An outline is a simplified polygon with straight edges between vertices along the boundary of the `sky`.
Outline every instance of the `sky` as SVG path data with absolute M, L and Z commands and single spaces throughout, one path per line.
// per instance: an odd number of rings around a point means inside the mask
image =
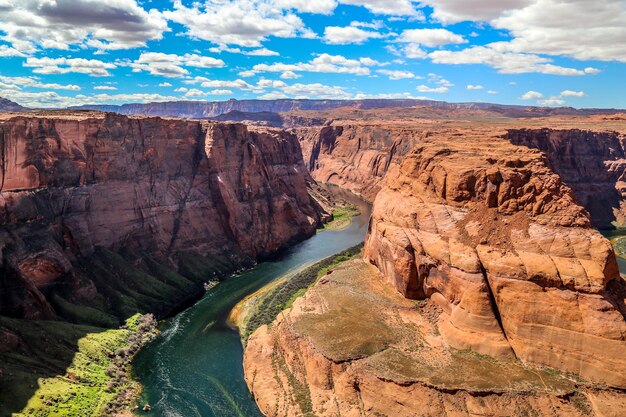
M 323 99 L 418 98 L 459 102 L 476 101 L 523 105 L 626 108 L 626 0 L 233 0 L 0 0 L 0 96 L 30 107 L 62 107 L 85 104 L 116 104 L 152 101 L 304 98 Z

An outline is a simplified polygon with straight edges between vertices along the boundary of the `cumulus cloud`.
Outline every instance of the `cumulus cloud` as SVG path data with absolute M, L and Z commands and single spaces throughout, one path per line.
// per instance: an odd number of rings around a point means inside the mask
M 162 12 L 165 17 L 186 27 L 188 36 L 220 44 L 250 47 L 260 47 L 262 41 L 266 40 L 270 35 L 285 38 L 300 36 L 312 36 L 311 31 L 306 28 L 301 18 L 288 9 L 293 8 L 299 9 L 299 2 L 284 2 L 283 7 L 279 7 L 273 2 L 265 0 L 207 0 L 202 3 L 193 3 L 190 8 L 186 6 L 179 0 L 175 0 L 173 10 Z
M 484 87 L 481 85 L 470 85 L 472 84 L 466 86 L 467 91 L 468 90 L 482 90 Z
M 556 96 L 553 96 L 548 99 L 540 100 L 538 100 L 538 104 L 539 104 L 543 106 L 560 106 L 566 104 L 565 100 L 562 99 Z
M 280 77 L 282 79 L 294 79 L 301 78 L 301 75 L 299 75 L 292 71 L 286 71 L 282 73 Z
M 525 100 L 539 99 L 543 97 L 543 94 L 539 92 L 531 90 L 523 94 L 520 98 L 520 99 Z
M 128 65 L 136 72 L 146 71 L 153 75 L 158 75 L 166 77 L 181 77 L 186 75 L 190 72 L 184 67 L 211 68 L 220 68 L 225 66 L 225 62 L 220 59 L 192 54 L 179 55 L 155 52 L 142 53 L 138 59 Z
M 580 91 L 564 90 L 565 91 L 561 91 L 560 96 L 563 97 L 584 97 L 585 95 L 584 91 Z
M 112 75 L 107 71 L 118 67 L 115 64 L 93 59 L 73 58 L 54 58 L 44 57 L 42 58 L 28 57 L 22 66 L 33 68 L 33 73 L 42 74 L 58 74 L 77 73 L 86 74 L 93 77 L 103 77 Z
M 421 78 L 419 77 L 418 77 L 413 73 L 409 71 L 399 70 L 392 70 L 380 69 L 382 70 L 378 70 L 375 72 L 388 76 L 390 80 L 412 79 L 417 78 Z
M 489 22 L 492 26 L 509 32 L 512 38 L 506 45 L 506 52 L 515 53 L 543 54 L 557 56 L 569 56 L 581 60 L 597 60 L 626 62 L 626 3 L 622 0 L 605 0 L 598 2 L 583 0 L 505 0 L 497 1 L 479 0 L 470 2 L 465 0 L 423 0 L 434 9 L 433 17 L 447 24 L 468 20 Z M 545 16 L 554 16 L 549 19 Z
M 61 95 L 54 91 L 34 92 L 30 92 L 10 90 L 2 90 L 0 87 L 0 96 L 4 97 L 28 107 L 39 108 L 59 108 L 92 104 L 108 104 L 141 103 L 178 100 L 178 97 L 172 96 L 165 96 L 157 94 L 144 94 L 140 93 L 132 94 L 116 94 L 112 95 L 104 93 L 100 94 L 86 95 L 80 94 L 72 97 Z
M 10 43 L 17 51 L 31 53 L 41 47 L 67 50 L 74 44 L 88 45 L 103 50 L 127 49 L 144 46 L 148 40 L 160 40 L 164 31 L 168 30 L 167 22 L 158 10 L 146 10 L 139 5 L 136 0 L 53 0 L 3 0 L 0 4 L 0 32 L 5 32 L 0 38 Z
M 325 27 L 324 38 L 325 42 L 331 44 L 361 44 L 370 39 L 375 38 L 381 38 L 384 36 L 376 31 L 364 30 L 356 26 L 341 27 L 333 26 Z M 360 22 L 352 22 L 356 24 Z
M 416 9 L 415 2 L 411 0 L 340 0 L 340 3 L 365 7 L 373 13 L 378 14 L 397 16 L 411 16 L 419 18 L 423 18 L 423 14 Z
M 18 77 L 4 76 L 0 75 L 1 88 L 16 90 L 20 90 L 23 88 L 29 88 L 46 89 L 57 90 L 80 91 L 82 87 L 72 84 L 64 85 L 56 83 L 44 83 L 39 78 L 33 77 Z
M 172 84 L 171 84 L 167 82 L 162 82 L 164 83 L 159 83 L 158 86 L 161 87 L 172 87 Z
M 488 65 L 496 69 L 501 73 L 515 74 L 520 73 L 530 73 L 534 72 L 547 74 L 571 76 L 588 74 L 596 69 L 578 69 L 559 66 L 551 63 L 552 59 L 533 54 L 507 52 L 507 42 L 497 42 L 484 46 L 474 46 L 457 51 L 443 50 L 433 51 L 428 55 L 434 63 L 447 64 L 481 64 Z
M 436 87 L 432 87 L 425 85 L 420 85 L 416 88 L 418 92 L 427 93 L 445 93 L 449 92 L 449 88 L 445 86 Z
M 427 47 L 436 47 L 451 44 L 462 44 L 468 41 L 461 36 L 445 29 L 438 28 L 436 29 L 411 29 L 403 31 L 396 40 L 397 42 L 418 44 Z
M 94 86 L 93 90 L 104 90 L 113 91 L 117 90 L 117 88 L 113 86 L 105 85 L 100 85 L 98 86 Z
M 253 67 L 251 71 L 245 71 L 239 75 L 243 76 L 252 75 L 263 72 L 286 72 L 290 71 L 294 73 L 299 72 L 336 73 L 344 73 L 358 75 L 370 75 L 370 66 L 379 66 L 384 64 L 370 58 L 350 59 L 340 55 L 332 55 L 324 53 L 307 62 L 303 62 L 292 64 L 281 63 L 269 64 L 258 64 Z

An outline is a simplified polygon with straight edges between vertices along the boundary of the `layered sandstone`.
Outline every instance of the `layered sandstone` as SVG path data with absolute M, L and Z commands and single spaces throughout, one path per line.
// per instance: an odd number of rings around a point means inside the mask
M 573 191 L 550 169 L 548 159 L 539 151 L 513 145 L 504 138 L 491 135 L 486 131 L 474 130 L 457 138 L 434 134 L 407 155 L 400 166 L 391 168 L 385 179 L 385 188 L 376 196 L 369 234 L 366 240 L 365 258 L 377 267 L 399 292 L 409 298 L 429 298 L 444 310 L 438 320 L 438 327 L 445 341 L 455 348 L 467 348 L 499 358 L 513 358 L 576 373 L 586 378 L 622 388 L 626 387 L 626 327 L 624 301 L 624 281 L 620 276 L 611 244 L 591 227 L 588 213 L 577 203 Z
M 89 274 L 76 285 L 75 265 L 105 249 L 115 251 L 129 248 L 138 253 L 151 253 L 175 267 L 179 253 L 219 256 L 234 266 L 239 260 L 263 258 L 299 239 L 313 234 L 320 219 L 320 208 L 307 192 L 308 177 L 297 139 L 291 134 L 263 129 L 249 130 L 244 125 L 205 123 L 172 119 L 132 118 L 111 114 L 88 113 L 74 114 L 53 113 L 9 117 L 0 124 L 1 161 L 0 180 L 0 249 L 2 253 L 2 313 L 29 318 L 55 315 L 49 299 L 60 286 L 75 287 L 70 296 L 87 302 L 98 295 L 98 285 L 89 281 Z M 150 289 L 152 299 L 158 295 L 159 282 Z M 185 286 L 179 278 L 175 285 Z
M 359 259 L 341 264 L 324 277 L 289 309 L 280 314 L 271 326 L 263 326 L 249 338 L 244 357 L 245 380 L 265 416 L 340 416 L 344 417 L 379 416 L 399 417 L 432 416 L 577 416 L 616 417 L 626 412 L 624 393 L 578 382 L 568 376 L 527 366 L 513 359 L 496 360 L 467 350 L 451 349 L 438 330 L 437 319 L 442 312 L 433 300 L 418 305 L 394 291 L 381 280 L 376 269 Z
M 295 134 L 299 137 L 303 151 L 304 160 L 315 181 L 333 184 L 362 196 L 371 202 L 380 189 L 380 184 L 390 166 L 399 164 L 403 156 L 411 150 L 426 133 L 425 129 L 415 125 L 397 124 L 379 124 L 338 122 L 326 126 L 295 129 Z
M 553 170 L 572 188 L 578 200 L 590 213 L 594 226 L 601 228 L 621 227 L 626 225 L 626 134 L 615 131 L 593 131 L 577 129 L 510 129 L 505 137 L 513 143 L 537 149 L 545 153 Z

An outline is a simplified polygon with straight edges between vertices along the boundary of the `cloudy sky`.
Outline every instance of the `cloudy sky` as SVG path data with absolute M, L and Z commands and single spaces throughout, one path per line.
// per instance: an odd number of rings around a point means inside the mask
M 425 98 L 449 101 L 482 101 L 513 104 L 585 107 L 626 107 L 626 0 L 229 0 L 0 0 L 0 95 L 27 106 L 54 107 L 92 103 L 119 103 L 176 100 L 217 100 L 259 98 Z

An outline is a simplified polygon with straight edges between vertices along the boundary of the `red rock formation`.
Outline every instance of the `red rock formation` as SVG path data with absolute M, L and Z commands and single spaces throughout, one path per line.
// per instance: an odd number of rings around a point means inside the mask
M 425 134 L 425 130 L 418 127 L 387 124 L 363 124 L 335 123 L 328 126 L 296 129 L 295 133 L 300 138 L 304 159 L 314 179 L 320 182 L 333 184 L 352 191 L 368 200 L 372 201 L 380 189 L 380 182 L 391 165 L 398 164 L 403 156 L 413 148 Z
M 553 170 L 572 188 L 579 202 L 590 212 L 592 222 L 596 227 L 607 228 L 626 226 L 626 135 L 613 131 L 593 131 L 574 129 L 511 129 L 506 136 L 512 143 L 538 149 L 545 153 Z
M 113 249 L 130 247 L 172 258 L 182 251 L 206 254 L 262 258 L 297 240 L 314 233 L 320 217 L 319 207 L 307 193 L 307 175 L 297 138 L 287 133 L 265 130 L 250 131 L 243 125 L 214 124 L 153 118 L 131 118 L 110 114 L 93 117 L 56 115 L 43 117 L 17 116 L 0 124 L 2 159 L 0 175 L 0 249 L 2 253 L 2 313 L 31 317 L 53 314 L 44 294 L 47 287 L 69 273 L 78 259 L 92 255 L 98 246 Z
M 439 329 L 447 342 L 458 348 L 468 348 L 497 357 L 515 356 L 522 360 L 576 373 L 586 378 L 626 388 L 626 327 L 624 303 L 624 280 L 620 277 L 611 244 L 591 227 L 587 212 L 577 204 L 573 193 L 549 167 L 545 156 L 538 151 L 513 145 L 509 142 L 481 131 L 469 132 L 458 138 L 434 135 L 407 155 L 400 166 L 391 168 L 375 201 L 369 234 L 366 240 L 365 255 L 401 293 L 408 297 L 429 297 L 444 309 L 439 319 Z

